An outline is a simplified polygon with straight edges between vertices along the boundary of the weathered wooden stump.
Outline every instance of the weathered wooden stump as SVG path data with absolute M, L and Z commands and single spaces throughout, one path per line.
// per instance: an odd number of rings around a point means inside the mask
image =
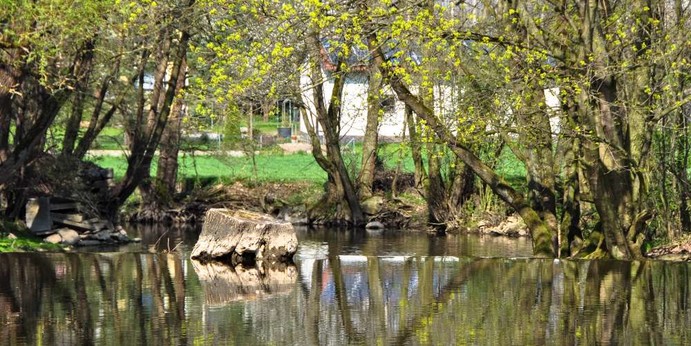
M 294 229 L 290 223 L 279 221 L 268 215 L 245 211 L 231 211 L 227 209 L 211 209 L 207 211 L 200 236 L 192 251 L 191 257 L 202 261 L 230 259 L 230 263 L 252 262 L 258 260 L 267 260 L 271 262 L 290 262 L 297 249 L 297 239 Z

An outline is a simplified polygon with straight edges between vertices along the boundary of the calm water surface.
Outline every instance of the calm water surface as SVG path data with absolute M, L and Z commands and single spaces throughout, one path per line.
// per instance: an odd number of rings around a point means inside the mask
M 530 258 L 531 250 L 528 240 L 467 236 L 436 238 L 425 235 L 388 232 L 376 235 L 336 231 L 299 231 L 300 247 L 293 266 L 278 268 L 234 268 L 217 264 L 201 264 L 188 258 L 197 236 L 195 230 L 132 230 L 133 235 L 142 237 L 144 242 L 118 249 L 62 254 L 0 254 L 0 344 L 58 345 L 121 344 L 172 345 L 441 345 L 471 344 L 488 345 L 593 344 L 688 344 L 691 340 L 691 294 L 690 263 L 599 261 L 560 261 Z

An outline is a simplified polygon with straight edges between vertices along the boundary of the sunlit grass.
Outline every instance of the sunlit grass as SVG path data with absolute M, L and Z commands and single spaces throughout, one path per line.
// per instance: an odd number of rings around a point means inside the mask
M 246 156 L 238 157 L 215 155 L 199 155 L 193 156 L 187 155 L 179 157 L 179 178 L 216 178 L 224 180 L 253 180 L 271 182 L 301 181 L 322 182 L 326 181 L 326 174 L 317 164 L 312 155 L 304 153 L 291 154 L 293 155 L 273 154 L 259 154 L 255 156 L 257 169 L 256 178 L 251 158 Z M 116 180 L 122 178 L 126 172 L 127 164 L 124 156 L 98 156 L 90 159 L 102 167 L 113 168 Z M 154 158 L 151 175 L 155 175 L 157 166 Z
M 247 180 L 255 180 L 261 182 L 291 182 L 304 181 L 318 183 L 323 183 L 326 179 L 326 173 L 319 167 L 311 153 L 284 154 L 279 151 L 260 151 L 255 157 L 257 170 L 255 175 L 252 158 L 248 156 L 236 157 L 232 156 L 216 155 L 212 153 L 193 155 L 188 152 L 183 152 L 179 159 L 179 179 L 198 178 L 214 178 L 226 181 Z M 387 169 L 396 169 L 400 162 L 401 172 L 413 172 L 414 168 L 409 146 L 392 143 L 380 145 L 379 155 Z M 501 154 L 496 167 L 496 172 L 514 186 L 521 189 L 525 186 L 525 166 L 512 154 L 510 150 L 506 149 Z M 126 172 L 127 164 L 124 156 L 99 156 L 88 158 L 102 167 L 113 168 L 116 180 L 122 178 Z M 343 156 L 348 167 L 356 173 L 360 166 L 362 145 L 358 143 L 344 148 Z M 452 153 L 448 153 L 443 159 L 448 163 L 456 159 Z M 157 158 L 153 159 L 151 175 L 155 175 L 157 167 Z
M 62 245 L 48 243 L 44 242 L 42 238 L 35 236 L 28 231 L 25 226 L 20 226 L 19 224 L 5 221 L 0 221 L 0 253 L 5 252 L 44 251 L 62 251 L 63 249 Z M 9 234 L 13 234 L 13 238 L 9 238 Z

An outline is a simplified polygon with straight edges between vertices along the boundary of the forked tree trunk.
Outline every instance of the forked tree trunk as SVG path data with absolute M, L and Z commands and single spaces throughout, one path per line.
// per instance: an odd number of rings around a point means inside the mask
M 370 67 L 368 93 L 367 101 L 368 105 L 367 112 L 367 120 L 363 143 L 361 168 L 358 182 L 358 192 L 361 201 L 372 196 L 372 189 L 375 172 L 377 156 L 379 117 L 381 108 L 380 103 L 380 95 L 382 87 L 382 81 L 378 66 L 371 62 Z
M 138 111 L 133 119 L 128 119 L 128 130 L 131 134 L 130 153 L 128 160 L 128 167 L 123 180 L 114 187 L 111 191 L 112 198 L 104 208 L 104 214 L 112 219 L 116 219 L 118 210 L 141 183 L 150 179 L 150 173 L 151 163 L 166 125 L 176 96 L 182 86 L 178 82 L 178 78 L 165 78 L 169 60 L 172 65 L 168 76 L 179 76 L 183 71 L 190 35 L 184 23 L 182 25 L 183 30 L 177 38 L 175 31 L 169 29 L 161 32 L 163 42 L 156 54 L 157 69 L 154 75 L 154 87 L 149 96 L 146 115 L 144 111 L 146 102 L 143 88 L 144 82 L 144 68 L 148 59 L 146 52 L 142 53 L 142 59 L 139 72 L 139 100 Z M 189 0 L 179 11 L 190 11 L 196 0 Z M 182 17 L 189 19 L 189 12 Z
M 62 154 L 68 156 L 72 156 L 79 133 L 86 99 L 86 94 L 89 86 L 89 82 L 92 74 L 95 44 L 94 40 L 90 40 L 85 44 L 85 48 L 80 54 L 79 65 L 77 69 L 80 73 L 76 76 L 72 100 L 72 109 L 66 125 L 63 141 Z
M 348 173 L 340 151 L 340 124 L 343 86 L 345 82 L 345 72 L 341 70 L 340 63 L 336 64 L 337 68 L 333 73 L 333 80 L 334 84 L 327 109 L 324 100 L 323 79 L 321 67 L 321 44 L 317 33 L 312 33 L 309 38 L 311 61 L 310 71 L 313 84 L 313 97 L 315 105 L 316 119 L 323 131 L 326 156 L 322 153 L 320 141 L 314 128 L 305 116 L 305 122 L 309 131 L 316 160 L 320 167 L 326 171 L 328 176 L 328 182 L 327 187 L 332 190 L 326 192 L 331 193 L 335 196 L 329 196 L 327 200 L 331 201 L 338 198 L 337 206 L 345 202 L 349 210 L 349 220 L 355 227 L 364 225 L 365 220 L 355 187 Z
M 95 93 L 95 100 L 87 128 L 83 135 L 79 140 L 72 154 L 74 156 L 81 159 L 85 156 L 88 151 L 97 137 L 110 121 L 124 100 L 126 93 L 121 91 L 111 103 L 109 108 L 102 114 L 104 105 L 107 97 L 110 91 L 110 86 L 117 78 L 120 72 L 121 56 L 117 56 L 112 69 L 108 76 L 104 77 L 98 89 Z

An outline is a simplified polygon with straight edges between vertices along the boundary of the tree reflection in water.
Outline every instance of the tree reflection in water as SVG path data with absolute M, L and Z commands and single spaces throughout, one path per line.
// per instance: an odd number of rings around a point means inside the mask
M 219 264 L 203 265 L 191 262 L 185 255 L 124 253 L 106 254 L 0 254 L 0 344 L 302 344 L 306 345 L 369 344 L 681 344 L 691 337 L 688 327 L 691 323 L 689 263 L 598 261 L 560 261 L 536 259 L 489 259 L 442 256 L 388 256 L 334 255 L 330 248 L 317 256 L 297 258 L 297 267 L 288 266 L 278 270 L 231 268 Z

